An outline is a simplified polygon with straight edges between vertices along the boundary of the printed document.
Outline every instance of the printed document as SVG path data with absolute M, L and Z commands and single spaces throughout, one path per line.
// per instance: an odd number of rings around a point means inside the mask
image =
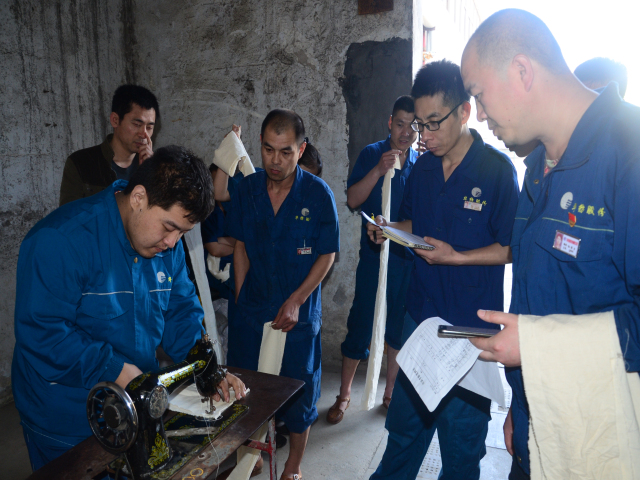
M 400 350 L 397 359 L 399 365 L 407 376 L 429 410 L 434 411 L 444 396 L 457 384 L 464 388 L 495 401 L 498 405 L 505 406 L 505 395 L 497 363 L 478 360 L 481 351 L 475 347 L 465 338 L 441 338 L 437 336 L 438 325 L 452 325 L 439 317 L 432 317 L 422 322 Z

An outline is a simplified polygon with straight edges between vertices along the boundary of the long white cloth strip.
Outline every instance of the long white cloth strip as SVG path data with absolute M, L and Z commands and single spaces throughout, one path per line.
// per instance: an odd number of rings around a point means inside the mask
M 205 270 L 204 251 L 201 234 L 201 227 L 199 222 L 191 230 L 184 235 L 193 269 L 198 290 L 200 294 L 200 301 L 204 311 L 205 326 L 210 339 L 214 344 L 214 349 L 219 363 L 223 364 L 226 362 L 219 338 L 216 319 Z
M 221 258 L 208 254 L 206 264 L 209 271 L 213 276 L 215 278 L 223 282 L 227 281 L 230 276 L 230 267 L 231 263 L 227 264 L 224 269 L 220 269 Z
M 230 132 L 222 141 L 218 149 L 215 150 L 213 162 L 217 166 L 230 176 L 234 176 L 238 169 L 246 176 L 255 172 L 253 165 L 243 144 L 235 133 Z
M 640 378 L 637 372 L 626 372 L 613 312 L 583 315 L 520 316 L 518 324 L 523 377 L 530 413 L 529 446 L 532 480 L 555 480 L 640 479 Z
M 279 375 L 281 368 L 287 333 L 280 330 L 273 330 L 271 322 L 264 324 L 263 331 L 263 335 L 259 358 L 258 371 L 275 375 Z M 260 451 L 246 447 L 240 447 L 237 452 L 237 465 L 231 473 L 227 480 L 248 480 L 256 463 L 260 456 Z M 250 438 L 264 443 L 268 430 L 268 423 L 266 423 Z
M 374 407 L 384 348 L 384 339 L 387 311 L 387 272 L 390 240 L 381 244 L 380 259 L 379 280 L 375 304 L 373 327 L 369 360 L 367 370 L 366 382 L 361 404 L 362 410 L 369 410 Z M 395 174 L 395 169 L 402 169 L 397 155 L 395 165 L 384 176 L 382 191 L 382 215 L 390 221 L 391 187 L 391 180 Z

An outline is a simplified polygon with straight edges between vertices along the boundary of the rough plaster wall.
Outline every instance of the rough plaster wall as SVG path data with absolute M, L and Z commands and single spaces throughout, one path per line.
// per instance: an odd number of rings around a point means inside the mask
M 138 42 L 136 75 L 158 94 L 163 114 L 163 130 L 156 144 L 180 143 L 189 147 L 210 162 L 214 150 L 234 122 L 242 125 L 245 144 L 255 164 L 259 164 L 259 127 L 264 116 L 270 109 L 278 107 L 292 108 L 304 118 L 310 141 L 317 146 L 325 162 L 323 178 L 333 190 L 340 218 L 341 236 L 341 251 L 337 262 L 323 285 L 323 359 L 326 366 L 336 367 L 341 362 L 340 345 L 346 332 L 346 320 L 353 296 L 359 241 L 359 218 L 346 207 L 346 183 L 349 165 L 346 108 L 341 86 L 347 50 L 352 43 L 389 40 L 394 38 L 411 39 L 413 29 L 412 0 L 394 1 L 394 11 L 373 15 L 357 16 L 357 3 L 351 0 L 326 1 L 322 0 L 218 0 L 214 2 L 137 0 L 135 29 Z
M 2 103 L 0 121 L 0 276 L 4 281 L 0 300 L 0 406 L 11 399 L 10 372 L 14 341 L 13 318 L 15 299 L 15 275 L 19 246 L 27 231 L 38 221 L 58 205 L 59 188 L 64 162 L 68 153 L 100 143 L 107 130 L 111 96 L 116 87 L 126 79 L 133 80 L 131 68 L 126 68 L 127 56 L 124 47 L 123 24 L 133 11 L 126 0 L 121 3 L 105 0 L 79 1 L 57 1 L 18 0 L 0 2 L 0 16 L 2 23 L 0 34 L 0 63 L 2 70 L 0 81 L 0 96 Z

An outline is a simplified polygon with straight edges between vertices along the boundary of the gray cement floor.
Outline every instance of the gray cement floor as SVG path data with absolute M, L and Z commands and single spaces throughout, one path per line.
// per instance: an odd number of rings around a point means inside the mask
M 339 388 L 340 377 L 338 372 L 324 372 L 322 380 L 322 396 L 318 404 L 320 418 L 312 428 L 308 446 L 302 465 L 304 480 L 330 479 L 339 480 L 368 479 L 378 465 L 386 444 L 386 432 L 384 425 L 386 411 L 380 406 L 384 387 L 383 381 L 379 383 L 377 405 L 372 411 L 362 411 L 359 406 L 365 382 L 364 369 L 360 369 L 353 385 L 352 402 L 343 421 L 337 425 L 329 425 L 325 420 L 326 412 L 333 403 Z M 2 478 L 24 480 L 31 472 L 28 457 L 17 412 L 13 404 L 0 408 L 0 468 Z M 481 464 L 481 480 L 503 480 L 507 478 L 512 457 L 505 450 L 487 447 L 487 454 Z M 284 446 L 277 455 L 280 472 L 288 455 L 288 446 Z M 268 467 L 255 480 L 269 480 Z

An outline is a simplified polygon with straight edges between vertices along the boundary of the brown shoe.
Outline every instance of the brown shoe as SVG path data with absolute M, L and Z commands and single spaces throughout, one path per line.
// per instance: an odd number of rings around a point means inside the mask
M 336 397 L 336 401 L 332 407 L 328 410 L 327 417 L 327 422 L 334 425 L 340 423 L 344 417 L 344 413 L 348 407 L 350 402 L 350 398 L 342 398 L 338 395 Z M 340 403 L 346 401 L 347 405 L 343 411 L 339 407 Z

